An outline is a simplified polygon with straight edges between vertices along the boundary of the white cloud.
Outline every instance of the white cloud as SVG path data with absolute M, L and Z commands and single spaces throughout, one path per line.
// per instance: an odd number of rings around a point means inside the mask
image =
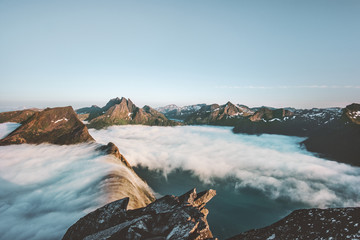
M 4 138 L 5 137 L 10 133 L 20 126 L 22 124 L 16 123 L 7 122 L 7 123 L 0 124 L 0 139 Z
M 191 170 L 205 182 L 210 182 L 215 178 L 236 177 L 238 188 L 251 187 L 262 191 L 273 199 L 280 198 L 288 199 L 295 202 L 302 202 L 315 207 L 346 206 L 360 205 L 360 168 L 318 158 L 300 148 L 298 144 L 303 138 L 274 135 L 251 136 L 247 135 L 233 134 L 230 128 L 197 126 L 173 127 L 118 126 L 114 126 L 104 130 L 90 130 L 91 135 L 98 141 L 105 143 L 109 141 L 114 142 L 132 165 L 142 165 L 154 169 L 161 169 L 165 175 L 177 168 L 185 170 Z
M 127 191 L 131 191 L 132 196 L 138 197 L 139 189 L 147 186 L 129 169 L 122 164 L 118 164 L 112 156 L 102 154 L 96 150 L 99 144 L 83 144 L 64 146 L 46 144 L 36 145 L 23 144 L 21 145 L 0 146 L 0 239 L 24 240 L 29 239 L 61 239 L 67 229 L 85 214 L 109 202 L 129 195 Z M 129 190 L 122 186 L 120 191 L 109 193 L 107 187 L 108 182 L 106 177 L 110 173 L 114 173 L 133 182 Z M 0 134 L 8 134 L 11 124 L 0 124 Z M 117 184 L 112 184 L 113 187 Z

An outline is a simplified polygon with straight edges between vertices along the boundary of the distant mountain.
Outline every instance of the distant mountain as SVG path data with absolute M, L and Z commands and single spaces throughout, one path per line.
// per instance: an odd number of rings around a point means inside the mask
M 174 121 L 168 119 L 161 113 L 157 111 L 149 106 L 145 106 L 142 108 L 137 107 L 131 100 L 123 97 L 121 98 L 115 98 L 110 100 L 105 106 L 101 108 L 93 105 L 92 107 L 78 109 L 77 112 L 80 117 L 85 115 L 85 120 L 89 122 L 88 125 L 89 128 L 93 128 L 100 129 L 109 126 L 113 125 L 136 124 L 163 126 L 170 126 L 179 125 Z
M 330 123 L 322 125 L 322 126 L 309 133 L 309 137 L 303 143 L 307 150 L 318 153 L 322 156 L 353 165 L 360 166 L 360 117 L 360 104 L 352 104 L 344 108 L 340 117 L 331 121 Z
M 173 104 L 163 107 L 157 108 L 158 111 L 164 114 L 167 118 L 172 119 L 180 120 L 184 120 L 189 116 L 195 112 L 199 110 L 204 106 L 206 106 L 206 104 L 200 104 L 192 105 L 181 107 L 179 107 Z
M 25 109 L 27 110 L 22 110 L 6 112 L 1 112 L 0 115 L 0 123 L 9 122 L 13 122 L 20 123 L 24 121 L 25 121 L 32 116 L 37 112 L 41 111 L 42 110 L 34 109 Z
M 238 119 L 242 119 L 249 116 L 253 115 L 254 112 L 246 106 L 242 105 L 236 105 L 230 102 L 226 103 L 227 104 L 221 105 L 215 104 L 202 106 L 199 110 L 189 115 L 184 121 L 187 124 L 207 124 L 214 125 L 233 126 L 237 123 Z
M 263 133 L 288 135 L 297 136 L 309 136 L 310 132 L 336 121 L 341 117 L 341 108 L 319 109 L 315 108 L 311 109 L 295 109 L 291 111 L 284 109 L 277 109 L 271 110 L 267 108 L 261 108 L 247 119 L 243 119 L 237 122 L 234 129 L 233 128 L 234 133 L 261 134 Z
M 279 221 L 269 226 L 259 229 L 251 230 L 228 239 L 229 240 L 238 240 L 275 239 L 330 239 L 359 239 L 360 235 L 359 233 L 360 225 L 360 210 L 359 206 L 354 208 L 340 208 L 318 209 L 305 209 L 297 210 Z
M 25 143 L 38 144 L 43 143 L 62 144 L 71 144 L 95 141 L 88 132 L 87 127 L 78 119 L 76 114 L 70 105 L 69 107 L 48 108 L 42 111 L 33 112 L 25 109 L 22 113 L 19 113 L 12 116 L 15 118 L 10 118 L 6 121 L 20 121 L 22 125 L 11 133 L 6 137 L 0 140 L 0 145 L 19 144 Z M 33 114 L 30 117 L 23 121 L 29 114 Z

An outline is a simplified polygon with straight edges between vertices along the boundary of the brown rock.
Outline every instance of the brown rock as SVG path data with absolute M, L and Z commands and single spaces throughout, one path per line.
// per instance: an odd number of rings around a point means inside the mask
M 32 109 L 25 109 L 27 110 L 16 111 L 4 112 L 0 113 L 0 123 L 8 122 L 12 122 L 21 123 L 26 120 L 30 118 L 32 116 L 37 112 L 41 111 L 42 110 Z
M 23 121 L 21 126 L 0 141 L 0 145 L 19 144 L 24 143 L 37 144 L 44 143 L 61 144 L 59 145 L 68 144 L 72 144 L 95 141 L 88 132 L 87 128 L 78 118 L 71 106 L 68 107 L 48 108 L 40 112 L 36 112 L 29 118 L 25 121 Z

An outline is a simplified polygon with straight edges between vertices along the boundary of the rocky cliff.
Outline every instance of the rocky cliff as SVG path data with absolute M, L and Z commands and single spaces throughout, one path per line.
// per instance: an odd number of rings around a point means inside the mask
M 11 133 L 5 138 L 0 140 L 0 145 L 18 144 L 27 143 L 33 144 L 48 143 L 64 145 L 62 144 L 71 144 L 95 141 L 88 132 L 87 127 L 78 119 L 76 114 L 70 105 L 69 107 L 48 108 L 42 111 L 34 112 L 27 120 L 20 122 L 23 124 Z M 14 121 L 14 119 L 19 119 L 19 115 L 17 115 L 7 121 Z
M 125 198 L 111 203 L 92 212 L 82 218 L 69 228 L 62 240 L 81 239 L 87 240 L 96 239 L 127 239 L 131 240 L 142 239 L 167 239 L 171 240 L 184 239 L 200 240 L 207 239 L 214 239 L 206 219 L 208 211 L 205 207 L 206 203 L 217 193 L 213 190 L 210 190 L 199 193 L 194 189 L 178 197 L 168 195 L 159 199 L 143 208 L 131 210 L 127 210 L 129 198 Z
M 89 108 L 82 108 L 77 110 L 77 114 L 89 114 L 85 120 L 90 122 L 87 127 L 92 128 L 100 129 L 109 126 L 114 125 L 135 124 L 163 126 L 173 126 L 179 124 L 166 118 L 163 114 L 148 106 L 145 106 L 142 108 L 137 107 L 130 99 L 122 98 L 114 98 L 109 101 L 104 107 L 100 108 L 96 106 L 93 106 Z
M 270 240 L 299 239 L 360 239 L 360 207 L 355 208 L 341 208 L 319 209 L 308 209 L 296 210 L 286 217 L 275 223 L 267 227 L 251 230 L 233 237 L 228 240 L 262 240 L 266 239 Z

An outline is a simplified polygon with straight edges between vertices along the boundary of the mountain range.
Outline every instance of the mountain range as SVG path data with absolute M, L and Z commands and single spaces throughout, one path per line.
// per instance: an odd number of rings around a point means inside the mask
M 183 107 L 177 107 L 174 105 L 170 105 L 157 109 L 165 114 L 165 116 L 180 120 L 186 125 L 208 125 L 229 126 L 233 127 L 233 133 L 258 134 L 275 134 L 305 137 L 308 138 L 301 143 L 306 149 L 315 153 L 323 157 L 357 166 L 360 166 L 360 147 L 360 108 L 360 104 L 354 103 L 343 108 L 328 108 L 320 109 L 316 108 L 310 109 L 280 108 L 261 107 L 255 108 L 250 108 L 244 105 L 229 103 L 222 105 L 216 104 L 206 105 L 202 104 Z
M 99 129 L 113 125 L 138 124 L 154 126 L 174 126 L 178 124 L 174 121 L 170 120 L 161 113 L 147 105 L 142 108 L 137 107 L 131 100 L 123 97 L 121 99 L 117 97 L 118 98 L 111 99 L 105 106 L 101 108 L 95 105 L 89 107 L 78 109 L 76 112 L 80 115 L 79 117 L 84 120 L 88 122 L 87 126 L 90 128 L 94 128 Z

